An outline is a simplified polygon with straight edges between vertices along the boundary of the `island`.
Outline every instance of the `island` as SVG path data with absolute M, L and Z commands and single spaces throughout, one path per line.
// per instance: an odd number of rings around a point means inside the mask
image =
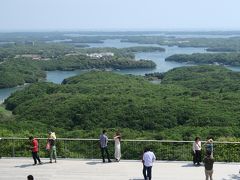
M 9 44 L 3 47 L 0 47 L 0 55 L 1 53 L 0 62 L 0 88 L 7 88 L 25 84 L 26 83 L 30 83 L 42 81 L 46 78 L 46 71 L 52 71 L 56 70 L 65 71 L 70 71 L 78 69 L 110 69 L 114 70 L 131 69 L 137 69 L 146 68 L 153 69 L 157 66 L 153 61 L 141 59 L 142 60 L 135 60 L 134 52 L 139 51 L 163 51 L 163 48 L 147 47 L 119 48 L 121 49 L 113 48 L 81 48 L 69 45 L 50 43 L 36 43 L 32 44 Z
M 194 53 L 192 54 L 177 54 L 170 56 L 165 59 L 167 61 L 184 62 L 186 62 L 192 64 L 208 64 L 225 65 L 236 66 L 240 66 L 240 53 Z

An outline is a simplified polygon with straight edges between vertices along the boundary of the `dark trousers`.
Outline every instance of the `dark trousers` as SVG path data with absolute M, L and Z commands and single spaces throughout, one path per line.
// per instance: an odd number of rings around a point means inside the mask
M 38 152 L 32 152 L 32 156 L 34 161 L 34 164 L 37 164 L 37 159 L 40 164 L 41 162 L 41 161 L 39 157 Z
M 106 153 L 107 156 L 107 158 L 109 162 L 111 161 L 109 157 L 109 152 L 108 152 L 108 148 L 106 147 L 103 148 L 101 147 L 102 160 L 103 160 L 103 162 L 105 162 L 105 153 Z M 104 153 L 104 152 L 106 152 Z
M 193 159 L 193 163 L 196 164 L 194 163 L 200 164 L 201 160 L 201 150 L 195 150 L 195 153 Z
M 152 176 L 152 166 L 146 167 L 148 166 L 143 166 L 143 172 L 144 180 L 151 180 Z

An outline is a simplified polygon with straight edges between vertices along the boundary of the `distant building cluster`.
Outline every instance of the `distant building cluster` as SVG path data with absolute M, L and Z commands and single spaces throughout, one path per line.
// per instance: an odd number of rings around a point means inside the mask
M 85 55 L 83 53 L 75 52 L 77 53 L 73 52 L 71 53 L 65 54 L 65 56 L 74 56 Z
M 114 53 L 110 52 L 95 53 L 88 53 L 86 54 L 77 52 L 75 53 L 71 53 L 64 55 L 67 56 L 74 56 L 83 55 L 87 56 L 91 58 L 97 58 L 97 59 L 106 57 L 110 57 L 114 56 Z
M 96 53 L 89 53 L 85 54 L 77 52 L 75 53 L 64 54 L 66 55 L 64 56 L 77 56 L 81 55 L 88 56 L 88 57 L 98 59 L 106 57 L 110 57 L 114 56 L 114 53 L 110 52 Z M 28 58 L 34 60 L 50 60 L 50 58 L 44 58 L 40 56 L 42 55 L 34 54 L 20 54 L 15 56 L 16 60 L 18 58 Z
M 181 44 L 183 43 L 187 43 L 191 42 L 187 40 L 184 40 L 180 41 L 176 41 Z
M 16 55 L 15 58 L 29 58 L 33 60 L 51 60 L 48 58 L 43 58 L 39 55 L 35 54 L 23 54 L 19 55 Z
M 102 53 L 95 53 L 85 54 L 89 57 L 94 58 L 110 57 L 114 56 L 114 53 L 110 52 L 106 52 Z

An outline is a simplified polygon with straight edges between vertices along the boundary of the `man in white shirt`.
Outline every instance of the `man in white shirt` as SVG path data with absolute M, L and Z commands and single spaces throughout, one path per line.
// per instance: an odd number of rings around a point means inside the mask
M 201 160 L 201 142 L 199 137 L 196 137 L 194 142 L 193 143 L 193 147 L 192 147 L 194 155 L 193 153 L 193 162 L 195 166 L 196 162 L 199 167 Z
M 154 153 L 150 151 L 150 148 L 145 148 L 142 160 L 143 164 L 143 175 L 145 180 L 151 180 L 152 176 L 152 167 L 153 163 L 156 159 L 156 157 Z

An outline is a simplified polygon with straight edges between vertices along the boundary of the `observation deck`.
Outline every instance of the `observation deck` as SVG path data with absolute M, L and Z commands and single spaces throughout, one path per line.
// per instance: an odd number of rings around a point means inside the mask
M 43 163 L 42 165 L 33 166 L 33 160 L 30 158 L 2 158 L 0 161 L 0 180 L 26 180 L 28 175 L 31 174 L 34 176 L 35 180 L 143 180 L 142 171 L 142 164 L 140 161 L 128 160 L 123 160 L 119 162 L 106 163 L 102 163 L 101 160 L 75 159 L 59 159 L 57 163 L 50 164 L 48 159 L 42 159 Z M 198 166 L 200 167 L 193 166 L 191 162 L 187 161 L 175 162 L 177 161 L 155 161 L 153 168 L 153 180 L 201 180 L 205 179 L 204 168 L 203 166 Z M 213 176 L 215 180 L 234 180 L 240 179 L 239 170 L 239 164 L 235 163 L 214 163 L 214 172 Z
M 50 164 L 48 159 L 49 155 L 45 148 L 46 146 L 46 138 L 38 138 L 39 144 L 40 156 L 43 164 L 34 166 L 29 149 L 29 142 L 27 138 L 2 137 L 0 140 L 0 180 L 26 180 L 28 175 L 31 174 L 35 177 L 35 180 L 107 180 L 143 180 L 141 158 L 144 147 L 150 147 L 155 153 L 157 160 L 154 164 L 153 169 L 153 180 L 201 180 L 205 179 L 204 166 L 193 166 L 191 153 L 192 149 L 192 141 L 177 141 L 155 140 L 122 140 L 121 145 L 122 159 L 119 163 L 115 162 L 109 163 L 102 163 L 100 158 L 99 139 L 76 139 L 58 138 L 57 145 L 58 162 Z M 217 162 L 214 165 L 214 180 L 240 180 L 239 168 L 240 170 L 240 142 L 214 142 L 214 157 Z M 108 149 L 111 157 L 113 158 L 114 152 L 114 143 L 111 139 L 108 144 Z M 204 156 L 204 143 L 202 146 Z

